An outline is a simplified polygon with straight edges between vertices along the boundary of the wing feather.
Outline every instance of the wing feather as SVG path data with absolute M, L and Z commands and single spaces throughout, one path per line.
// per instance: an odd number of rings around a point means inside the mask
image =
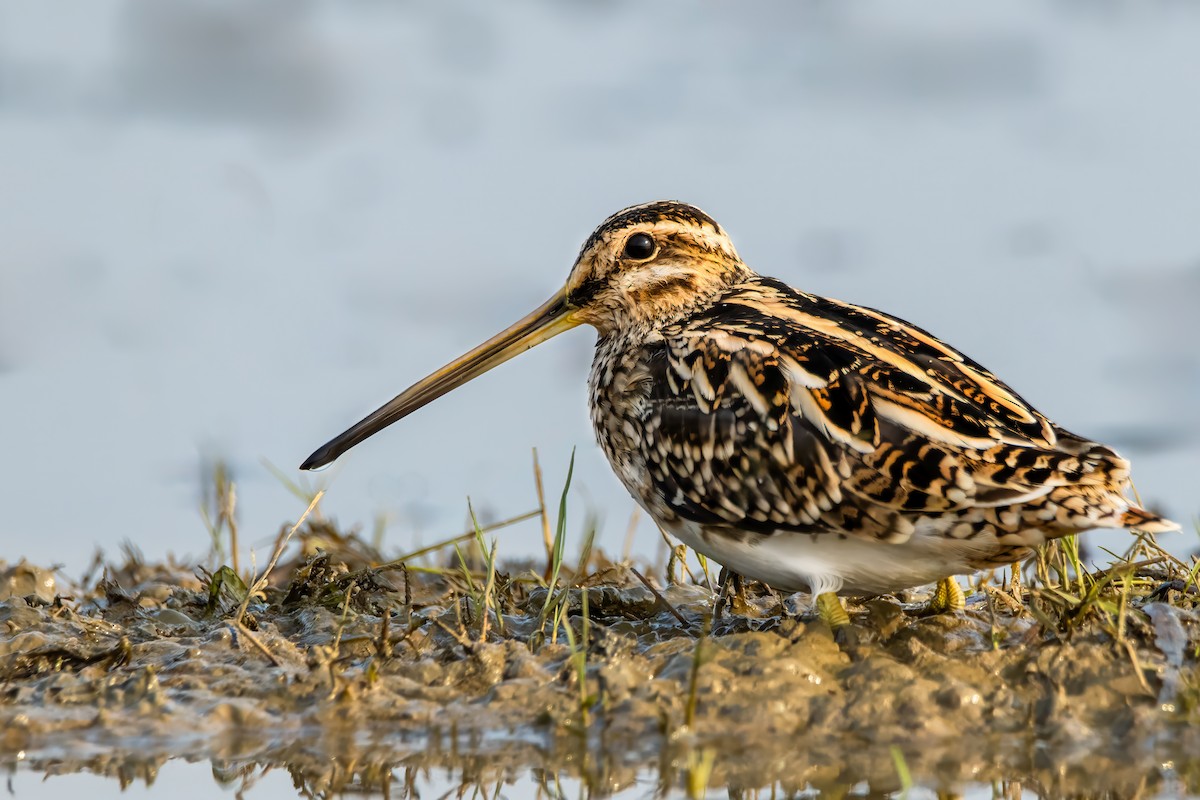
M 706 524 L 723 524 L 763 534 L 782 529 L 819 533 L 831 531 L 891 540 L 908 538 L 918 517 L 972 506 L 989 507 L 1020 502 L 1069 484 L 1115 485 L 1128 478 L 1128 464 L 1109 449 L 1067 433 L 1054 425 L 984 368 L 921 329 L 877 311 L 801 293 L 769 278 L 757 278 L 736 287 L 707 309 L 668 329 L 652 347 L 647 414 L 656 418 L 641 446 L 657 491 L 680 516 Z

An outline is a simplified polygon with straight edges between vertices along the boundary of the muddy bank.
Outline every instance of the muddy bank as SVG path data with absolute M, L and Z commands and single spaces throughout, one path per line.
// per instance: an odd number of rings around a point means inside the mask
M 467 784 L 501 782 L 519 773 L 576 777 L 600 795 L 631 786 L 763 788 L 838 790 L 866 781 L 879 792 L 899 789 L 908 773 L 919 784 L 949 788 L 981 782 L 1018 782 L 1040 794 L 1135 796 L 1200 792 L 1200 625 L 1196 588 L 1184 565 L 1144 551 L 1096 577 L 1058 574 L 1049 555 L 1032 587 L 991 585 L 973 594 L 964 613 L 922 619 L 911 614 L 920 598 L 879 598 L 852 606 L 853 627 L 838 637 L 807 612 L 804 596 L 781 598 L 760 586 L 718 604 L 703 579 L 647 587 L 631 566 L 589 557 L 547 589 L 543 564 L 488 565 L 487 551 L 433 565 L 368 569 L 373 555 L 354 542 L 309 528 L 295 557 L 277 567 L 263 596 L 246 598 L 237 578 L 134 559 L 110 567 L 91 586 L 62 586 L 48 572 L 23 564 L 0 572 L 0 759 L 46 771 L 85 770 L 124 776 L 151 775 L 169 756 L 211 760 L 215 769 L 287 768 L 306 787 L 379 789 L 406 778 L 406 769 L 449 768 Z

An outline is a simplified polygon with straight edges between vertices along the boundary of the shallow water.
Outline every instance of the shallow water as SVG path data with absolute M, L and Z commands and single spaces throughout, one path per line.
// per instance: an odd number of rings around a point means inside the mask
M 289 473 L 316 446 L 420 376 L 522 315 L 558 286 L 587 232 L 614 209 L 656 197 L 678 197 L 701 205 L 726 225 L 750 265 L 810 290 L 886 308 L 941 335 L 994 370 L 1065 427 L 1111 442 L 1133 458 L 1140 492 L 1185 522 L 1195 515 L 1200 488 L 1200 328 L 1200 184 L 1199 11 L 1190 3 L 1152 2 L 889 5 L 765 2 L 748 11 L 667 3 L 320 3 L 88 0 L 67 14 L 45 3 L 0 3 L 0 387 L 5 424 L 0 537 L 10 561 L 21 555 L 81 572 L 96 544 L 112 552 L 126 538 L 153 558 L 209 547 L 197 515 L 203 461 L 224 457 L 239 477 L 244 543 L 259 550 L 301 506 L 260 463 L 265 458 Z M 594 445 L 584 406 L 591 334 L 577 330 L 446 398 L 348 456 L 330 474 L 326 508 L 348 524 L 385 516 L 388 543 L 401 550 L 463 529 L 466 495 L 486 518 L 505 518 L 535 506 L 528 449 L 539 446 L 549 481 L 561 481 L 571 448 L 578 448 L 575 513 L 598 508 L 606 523 L 600 542 L 615 552 L 633 507 Z M 533 523 L 505 538 L 507 555 L 534 552 L 539 534 Z M 635 548 L 651 554 L 659 539 L 644 521 Z M 1123 534 L 1092 536 L 1097 546 L 1123 550 Z M 1198 544 L 1190 533 L 1167 545 L 1187 553 Z
M 772 765 L 755 764 L 756 773 L 725 767 L 739 755 L 715 750 L 708 785 L 696 785 L 694 769 L 699 758 L 679 750 L 676 756 L 641 765 L 613 763 L 610 754 L 600 752 L 588 756 L 543 750 L 531 743 L 523 748 L 497 745 L 467 754 L 413 752 L 386 748 L 280 749 L 270 756 L 207 759 L 202 756 L 157 757 L 151 753 L 128 751 L 88 760 L 75 757 L 26 760 L 10 767 L 8 789 L 16 798 L 133 797 L 170 795 L 181 799 L 212 796 L 216 788 L 250 798 L 283 798 L 297 796 L 549 798 L 699 798 L 863 798 L 906 797 L 912 800 L 948 797 L 978 800 L 1074 796 L 1158 798 L 1197 798 L 1196 757 L 1167 758 L 1134 760 L 1120 755 L 1074 754 L 1065 758 L 1051 750 L 1004 758 L 990 750 L 965 762 L 958 753 L 932 751 L 904 760 L 910 772 L 907 788 L 898 776 L 892 751 L 867 749 L 851 764 L 830 764 L 828 755 L 801 745 L 782 752 Z

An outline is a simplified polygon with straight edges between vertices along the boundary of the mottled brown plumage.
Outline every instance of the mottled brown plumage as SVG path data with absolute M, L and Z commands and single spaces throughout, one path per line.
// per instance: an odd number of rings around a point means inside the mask
M 878 594 L 1020 560 L 1045 540 L 1096 527 L 1127 527 L 1153 531 L 1178 527 L 1129 502 L 1129 463 L 1109 448 L 1069 433 L 1047 419 L 987 370 L 927 332 L 882 312 L 808 294 L 748 269 L 717 222 L 689 205 L 660 201 L 627 209 L 605 220 L 584 245 L 563 290 L 534 314 L 409 390 L 313 455 L 305 467 L 325 464 L 353 444 L 470 378 L 568 327 L 588 322 L 600 333 L 590 379 L 591 416 L 599 442 L 624 485 L 660 526 L 731 569 L 788 590 Z

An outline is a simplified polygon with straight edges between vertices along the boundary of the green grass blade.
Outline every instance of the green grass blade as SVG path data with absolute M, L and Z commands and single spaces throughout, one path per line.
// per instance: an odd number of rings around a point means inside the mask
M 572 481 L 575 452 L 573 448 L 569 463 L 567 477 L 560 498 L 558 514 L 548 586 L 548 590 L 538 619 L 537 630 L 543 630 L 556 598 L 556 591 L 564 553 L 565 545 L 567 518 L 567 499 L 570 486 Z

